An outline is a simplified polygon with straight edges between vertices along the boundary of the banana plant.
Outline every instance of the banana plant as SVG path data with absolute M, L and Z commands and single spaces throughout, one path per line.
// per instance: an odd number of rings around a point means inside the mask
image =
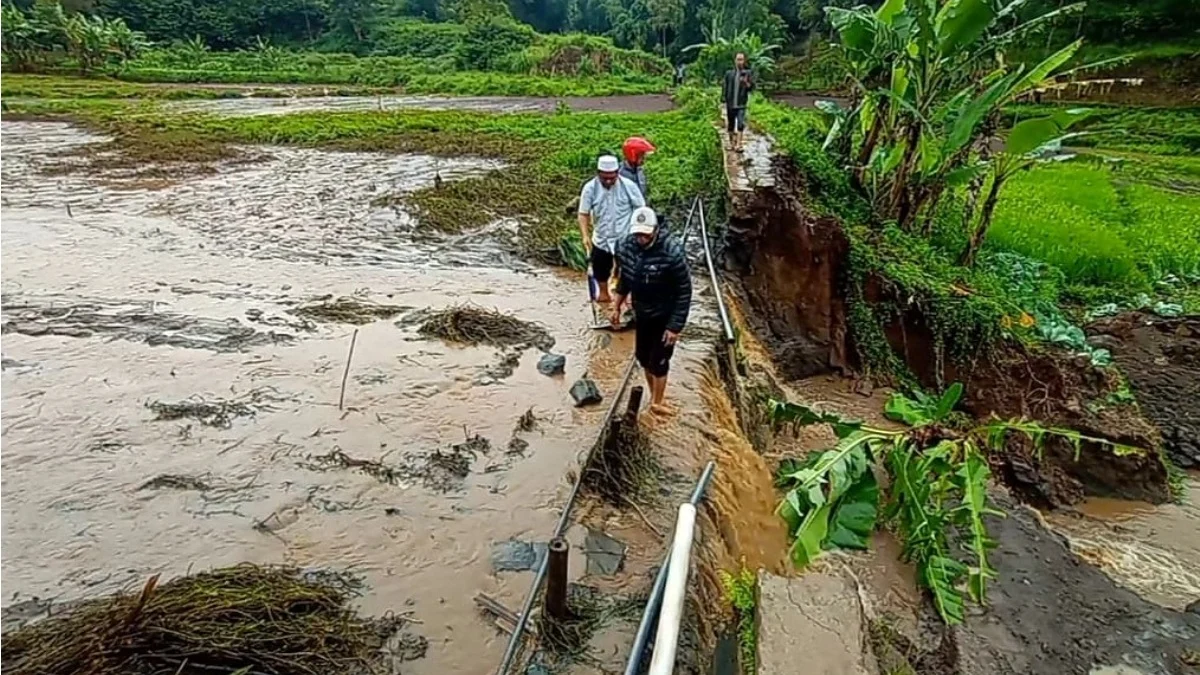
M 1046 28 L 1054 19 L 1079 10 L 1082 5 L 1068 5 L 1012 27 L 1018 10 L 1027 0 L 886 0 L 880 7 L 826 8 L 831 24 L 838 33 L 852 84 L 851 105 L 844 110 L 823 102 L 830 129 L 824 146 L 839 156 L 881 220 L 890 220 L 911 231 L 925 214 L 927 220 L 947 192 L 972 186 L 976 198 L 986 176 L 1000 179 L 989 183 L 998 193 L 1008 176 L 1027 165 L 1035 151 L 1054 140 L 1047 130 L 1063 135 L 1066 123 L 1055 115 L 1028 121 L 1015 138 L 1023 144 L 1020 151 L 993 152 L 999 113 L 1003 106 L 1078 70 L 1062 71 L 1081 46 L 1077 40 L 1036 64 L 1008 63 L 1003 50 L 1017 39 Z M 977 199 L 970 197 L 972 234 L 985 235 L 995 203 L 990 192 L 977 218 L 974 213 Z M 973 260 L 973 250 L 964 258 Z
M 1105 448 L 1117 455 L 1144 454 L 1143 450 L 1061 428 L 1046 427 L 1023 419 L 995 419 L 976 425 L 954 410 L 963 394 L 963 385 L 955 383 L 938 397 L 917 392 L 912 395 L 893 394 L 884 408 L 887 417 L 907 426 L 896 429 L 878 428 L 792 402 L 770 401 L 769 414 L 774 423 L 794 427 L 829 424 L 838 440 L 832 447 L 799 460 L 784 460 L 778 469 L 776 485 L 785 491 L 776 513 L 785 521 L 792 540 L 791 555 L 797 567 L 807 566 L 827 549 L 865 549 L 875 528 L 892 527 L 901 540 L 903 559 L 914 564 L 919 583 L 928 590 L 939 615 L 949 624 L 962 623 L 966 602 L 985 604 L 987 583 L 996 577 L 989 555 L 996 545 L 987 532 L 986 518 L 1005 516 L 988 504 L 987 488 L 990 477 L 987 453 L 1002 451 L 1011 434 L 1027 437 L 1039 459 L 1047 438 L 1057 437 L 1074 447 L 1077 461 L 1084 442 Z M 876 468 L 890 478 L 886 493 L 875 480 Z

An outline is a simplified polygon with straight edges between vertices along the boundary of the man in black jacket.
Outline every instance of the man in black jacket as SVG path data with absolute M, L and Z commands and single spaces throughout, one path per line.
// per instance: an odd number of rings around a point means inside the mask
M 689 314 L 692 291 L 689 268 L 681 244 L 659 225 L 655 212 L 646 206 L 633 211 L 630 223 L 630 234 L 619 243 L 616 254 L 622 272 L 618 282 L 612 319 L 614 326 L 619 323 L 623 305 L 632 293 L 636 325 L 636 356 L 645 373 L 651 396 L 651 411 L 658 413 L 666 412 L 664 401 L 670 359 Z
M 729 135 L 731 147 L 739 153 L 742 149 L 742 138 L 746 122 L 746 110 L 750 93 L 754 88 L 753 74 L 746 64 L 746 57 L 744 53 L 740 52 L 736 54 L 734 68 L 725 73 L 722 89 L 722 101 L 726 107 L 727 131 Z

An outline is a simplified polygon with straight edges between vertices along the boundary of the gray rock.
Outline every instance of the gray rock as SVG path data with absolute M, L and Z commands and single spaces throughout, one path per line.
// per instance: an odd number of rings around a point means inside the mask
M 587 560 L 586 567 L 587 574 L 592 575 L 607 576 L 619 573 L 623 567 L 627 547 L 624 543 L 611 537 L 600 531 L 589 529 L 585 541 L 584 551 Z
M 575 402 L 575 406 L 580 407 L 601 402 L 603 398 L 596 384 L 590 378 L 584 377 L 574 383 L 569 391 Z
M 550 353 L 546 353 L 540 359 L 537 365 L 537 369 L 543 374 L 549 376 L 558 375 L 564 373 L 566 359 L 565 356 Z
M 491 556 L 491 562 L 494 571 L 528 571 L 538 567 L 546 554 L 547 546 L 542 543 L 534 543 L 515 540 L 507 540 L 493 545 Z

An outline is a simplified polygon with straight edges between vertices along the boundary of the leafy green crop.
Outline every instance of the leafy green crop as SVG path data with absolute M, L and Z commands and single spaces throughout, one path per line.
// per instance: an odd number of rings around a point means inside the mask
M 737 618 L 737 635 L 742 672 L 751 675 L 757 672 L 757 642 L 756 615 L 758 603 L 757 580 L 754 571 L 744 568 L 734 574 L 721 569 L 719 573 L 726 601 L 731 605 Z

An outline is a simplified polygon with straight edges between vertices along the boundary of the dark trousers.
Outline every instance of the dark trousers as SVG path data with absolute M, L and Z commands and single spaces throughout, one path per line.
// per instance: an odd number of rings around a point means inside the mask
M 639 364 L 646 372 L 655 377 L 662 377 L 668 375 L 670 362 L 675 349 L 674 345 L 667 346 L 663 341 L 667 326 L 667 317 L 656 318 L 639 315 L 636 318 L 635 354 Z
M 593 245 L 590 259 L 593 276 L 597 282 L 604 283 L 610 279 L 615 265 L 615 256 L 611 253 L 598 246 Z
M 727 107 L 726 111 L 727 127 L 728 133 L 740 132 L 744 130 L 746 125 L 746 107 L 741 107 L 737 108 L 731 107 Z

